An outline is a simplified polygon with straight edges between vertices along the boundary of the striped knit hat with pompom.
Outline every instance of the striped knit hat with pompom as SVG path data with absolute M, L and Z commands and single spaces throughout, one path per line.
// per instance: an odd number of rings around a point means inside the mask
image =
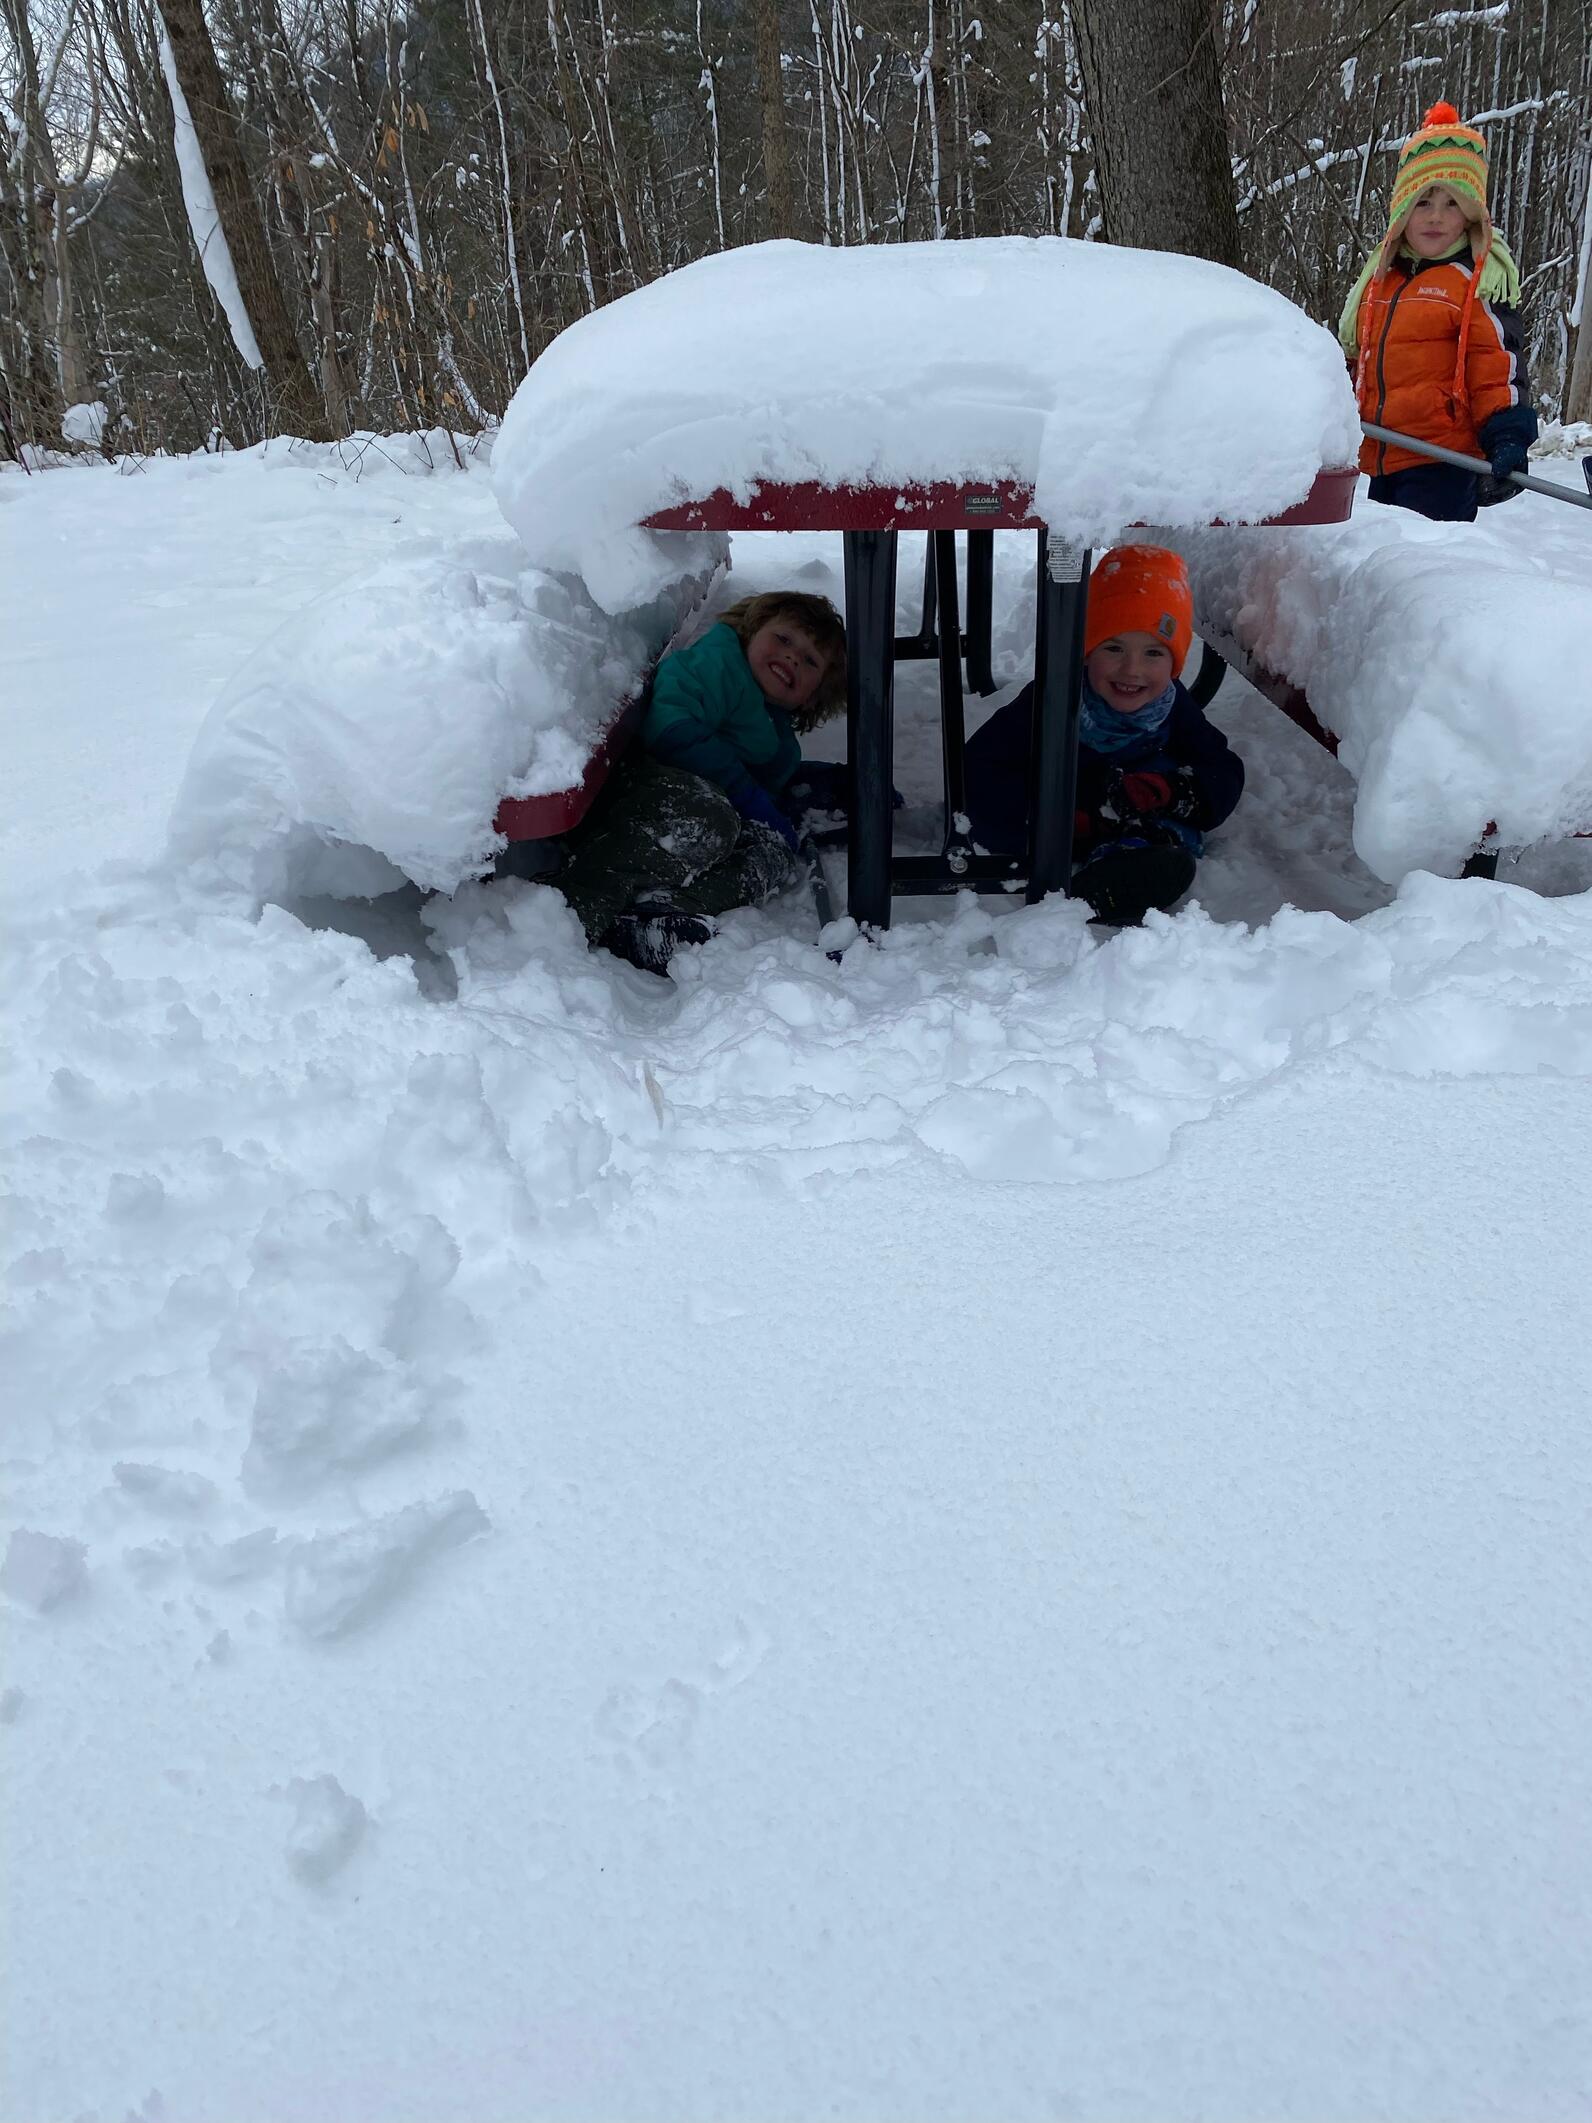
M 1464 124 L 1453 105 L 1440 101 L 1427 111 L 1422 126 L 1407 139 L 1399 155 L 1387 232 L 1360 272 L 1341 314 L 1338 337 L 1351 358 L 1360 361 L 1363 376 L 1369 345 L 1362 332 L 1370 311 L 1364 299 L 1369 283 L 1395 266 L 1413 207 L 1428 187 L 1441 186 L 1451 192 L 1468 213 L 1470 249 L 1477 268 L 1467 288 L 1454 390 L 1462 396 L 1465 343 L 1474 298 L 1517 306 L 1522 299 L 1518 269 L 1503 239 L 1494 230 L 1487 204 L 1488 165 L 1485 141 L 1477 130 Z
M 1445 187 L 1461 202 L 1473 224 L 1479 223 L 1484 239 L 1491 236 L 1491 225 L 1487 200 L 1488 166 L 1486 144 L 1481 134 L 1461 120 L 1459 112 L 1447 102 L 1437 102 L 1427 112 L 1420 128 L 1410 136 L 1400 151 L 1390 207 L 1389 238 L 1396 241 L 1419 197 L 1431 186 Z M 1484 255 L 1485 240 L 1477 252 Z

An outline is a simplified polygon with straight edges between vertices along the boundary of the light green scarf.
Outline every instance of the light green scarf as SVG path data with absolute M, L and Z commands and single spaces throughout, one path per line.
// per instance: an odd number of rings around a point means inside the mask
M 1518 306 L 1521 300 L 1521 284 L 1518 268 L 1503 238 L 1494 231 L 1488 254 L 1481 268 L 1478 293 L 1481 300 Z M 1351 358 L 1358 353 L 1358 322 L 1362 299 L 1383 258 L 1380 245 L 1366 262 L 1345 304 L 1338 328 L 1339 342 Z M 1414 253 L 1401 242 L 1398 255 L 1414 259 Z

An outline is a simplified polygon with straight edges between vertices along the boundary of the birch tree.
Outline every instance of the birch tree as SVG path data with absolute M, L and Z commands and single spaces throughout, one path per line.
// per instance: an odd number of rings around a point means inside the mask
M 278 277 L 239 141 L 236 124 L 199 0 L 158 0 L 176 76 L 196 134 L 226 249 L 259 351 L 279 424 L 290 434 L 324 438 L 327 430 L 319 395 L 310 377 Z

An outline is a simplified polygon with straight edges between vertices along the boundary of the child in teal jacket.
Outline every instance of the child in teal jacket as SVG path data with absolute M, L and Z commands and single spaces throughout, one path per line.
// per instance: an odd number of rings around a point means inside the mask
M 586 823 L 577 830 L 557 883 L 592 940 L 653 971 L 663 971 L 675 946 L 712 936 L 711 917 L 740 905 L 760 903 L 791 881 L 798 831 L 778 802 L 801 760 L 800 736 L 834 713 L 845 700 L 845 636 L 842 621 L 827 600 L 802 592 L 771 592 L 741 600 L 694 643 L 663 658 L 655 675 L 637 747 L 621 762 Z

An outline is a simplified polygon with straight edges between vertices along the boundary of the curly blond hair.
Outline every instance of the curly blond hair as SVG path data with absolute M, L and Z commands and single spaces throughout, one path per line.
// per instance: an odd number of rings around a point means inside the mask
M 789 711 L 791 724 L 798 733 L 806 733 L 839 712 L 846 704 L 846 636 L 843 620 L 828 599 L 815 594 L 796 591 L 772 591 L 745 597 L 718 615 L 718 622 L 732 627 L 744 650 L 764 625 L 782 617 L 804 628 L 827 659 L 824 675 L 812 699 L 800 709 Z

